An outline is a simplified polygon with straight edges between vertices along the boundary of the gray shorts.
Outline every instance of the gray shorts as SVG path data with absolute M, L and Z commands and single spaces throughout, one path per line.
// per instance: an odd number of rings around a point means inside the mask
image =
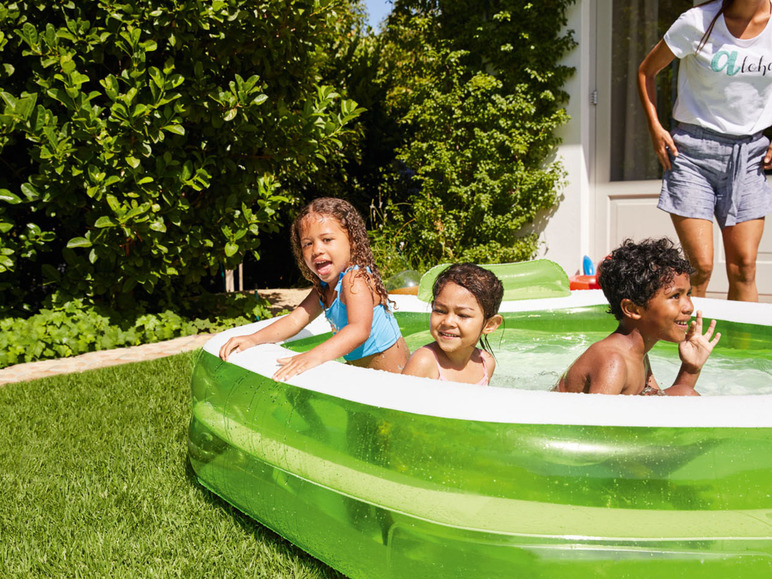
M 760 133 L 750 136 L 734 136 L 724 135 L 698 126 L 680 123 L 671 134 L 680 155 L 670 158 L 672 169 L 665 172 L 658 207 L 666 212 L 685 217 L 712 220 L 714 214 L 721 229 L 743 222 L 764 217 L 772 208 L 772 188 L 768 185 L 762 166 L 770 141 Z

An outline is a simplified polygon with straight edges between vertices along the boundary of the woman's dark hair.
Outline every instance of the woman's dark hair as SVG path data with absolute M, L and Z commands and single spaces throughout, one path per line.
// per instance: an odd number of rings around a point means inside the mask
M 623 318 L 621 303 L 623 299 L 629 299 L 636 305 L 644 307 L 658 290 L 671 283 L 676 275 L 693 273 L 694 269 L 682 255 L 679 249 L 667 238 L 647 239 L 635 244 L 631 239 L 627 239 L 598 266 L 598 281 L 609 303 L 609 310 L 618 320 Z
M 721 6 L 719 10 L 712 20 L 705 32 L 698 45 L 696 52 L 699 52 L 703 48 L 711 34 L 716 22 L 721 15 L 733 4 L 734 0 L 721 0 Z M 700 5 L 700 6 L 714 2 L 719 0 L 710 0 Z
M 325 197 L 316 199 L 305 206 L 296 217 L 291 227 L 291 245 L 299 268 L 304 277 L 312 283 L 320 298 L 323 294 L 321 280 L 307 266 L 303 258 L 301 244 L 301 227 L 304 220 L 314 215 L 330 217 L 334 219 L 347 234 L 350 246 L 351 265 L 360 266 L 355 275 L 364 277 L 369 288 L 377 294 L 380 304 L 386 306 L 390 301 L 386 290 L 383 284 L 379 270 L 375 263 L 365 225 L 361 216 L 349 202 L 336 198 Z
M 502 300 L 504 291 L 502 283 L 497 276 L 490 271 L 470 262 L 465 262 L 451 265 L 440 273 L 434 282 L 432 291 L 434 300 L 448 283 L 454 283 L 468 290 L 476 299 L 482 310 L 485 321 L 497 314 Z M 481 335 L 480 339 L 481 347 L 492 354 L 486 335 Z

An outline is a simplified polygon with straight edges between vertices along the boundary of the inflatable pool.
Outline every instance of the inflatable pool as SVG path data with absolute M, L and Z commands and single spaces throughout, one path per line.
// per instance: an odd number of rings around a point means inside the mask
M 216 352 L 230 335 L 251 332 L 271 320 L 224 332 L 207 343 L 196 364 L 192 381 L 192 417 L 189 434 L 189 458 L 201 484 L 314 556 L 350 577 L 595 577 L 716 576 L 769 577 L 772 572 L 772 361 L 772 305 L 695 299 L 707 318 L 717 318 L 723 337 L 713 356 L 743 392 L 743 367 L 754 366 L 758 394 L 733 394 L 704 371 L 697 389 L 715 393 L 697 398 L 635 397 L 549 393 L 552 376 L 530 361 L 508 378 L 502 360 L 490 388 L 388 374 L 330 362 L 282 384 L 271 380 L 277 358 L 312 347 L 331 330 L 320 318 L 291 343 L 255 347 L 221 362 Z M 556 336 L 568 344 L 587 332 L 607 333 L 616 326 L 601 292 L 589 290 L 561 297 L 507 301 L 502 305 L 506 330 L 533 349 Z M 427 341 L 428 305 L 416 296 L 396 296 L 399 322 L 412 348 Z M 491 342 L 497 355 L 507 349 L 494 337 Z M 677 356 L 669 345 L 663 347 L 663 360 Z

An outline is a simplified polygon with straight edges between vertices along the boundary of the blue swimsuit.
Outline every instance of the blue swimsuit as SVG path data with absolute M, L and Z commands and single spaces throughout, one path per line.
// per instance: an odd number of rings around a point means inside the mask
M 399 340 L 401 333 L 395 317 L 391 313 L 384 305 L 379 304 L 373 308 L 373 317 L 370 335 L 366 341 L 360 346 L 344 356 L 345 361 L 357 360 L 367 356 L 385 351 Z M 343 278 L 349 271 L 358 269 L 358 266 L 353 266 L 341 273 L 335 287 L 336 296 L 329 308 L 325 308 L 323 302 L 319 299 L 326 317 L 333 329 L 333 335 L 348 324 L 347 309 L 340 299 L 340 291 Z M 326 283 L 322 281 L 322 286 L 327 287 Z

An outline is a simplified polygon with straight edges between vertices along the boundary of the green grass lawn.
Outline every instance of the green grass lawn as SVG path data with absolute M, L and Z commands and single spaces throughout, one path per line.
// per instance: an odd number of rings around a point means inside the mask
M 189 383 L 195 352 L 153 361 L 114 367 L 0 387 L 0 577 L 46 576 L 89 577 L 343 577 L 198 485 L 187 461 L 187 429 L 189 418 Z

